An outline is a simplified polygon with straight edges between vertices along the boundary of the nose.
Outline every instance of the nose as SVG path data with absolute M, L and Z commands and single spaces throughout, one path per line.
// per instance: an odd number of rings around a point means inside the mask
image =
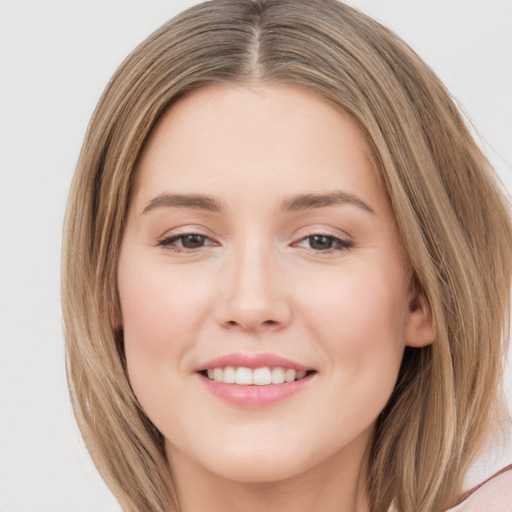
M 284 328 L 290 323 L 292 314 L 287 295 L 289 291 L 284 283 L 283 269 L 278 265 L 277 258 L 270 250 L 260 247 L 253 246 L 234 254 L 226 264 L 223 274 L 223 282 L 219 300 L 216 309 L 216 321 L 225 328 L 256 332 L 269 331 L 276 331 Z

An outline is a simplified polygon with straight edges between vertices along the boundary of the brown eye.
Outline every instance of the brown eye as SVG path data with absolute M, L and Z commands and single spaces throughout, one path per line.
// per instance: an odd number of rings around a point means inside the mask
M 157 245 L 174 251 L 174 252 L 178 252 L 186 250 L 193 251 L 209 245 L 215 245 L 215 243 L 207 236 L 195 233 L 191 233 L 189 234 L 185 234 L 169 237 L 159 241 Z
M 351 241 L 342 239 L 335 236 L 319 233 L 304 237 L 293 245 L 297 247 L 302 247 L 318 253 L 329 253 L 348 250 L 354 247 L 354 243 Z
M 335 242 L 334 237 L 327 236 L 321 235 L 314 235 L 308 237 L 309 244 L 311 249 L 318 250 L 326 250 L 330 249 L 334 246 Z
M 178 238 L 181 240 L 181 244 L 184 248 L 189 249 L 193 249 L 201 247 L 206 243 L 206 237 L 202 235 L 196 234 L 192 234 L 188 235 L 185 235 Z

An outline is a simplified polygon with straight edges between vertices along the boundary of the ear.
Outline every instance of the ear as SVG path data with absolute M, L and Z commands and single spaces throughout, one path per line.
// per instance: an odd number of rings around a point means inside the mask
M 432 343 L 435 336 L 430 307 L 426 298 L 423 292 L 418 290 L 414 285 L 409 293 L 408 302 L 408 316 L 405 337 L 405 345 L 412 347 L 423 347 Z

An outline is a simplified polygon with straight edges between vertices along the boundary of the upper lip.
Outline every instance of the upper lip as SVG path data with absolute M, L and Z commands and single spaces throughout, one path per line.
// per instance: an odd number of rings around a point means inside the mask
M 209 361 L 197 367 L 194 371 L 199 372 L 210 369 L 228 367 L 226 366 L 243 367 L 254 369 L 264 367 L 282 367 L 288 369 L 293 369 L 297 371 L 308 371 L 313 370 L 313 368 L 305 366 L 294 361 L 272 353 L 246 354 L 238 352 L 224 355 Z

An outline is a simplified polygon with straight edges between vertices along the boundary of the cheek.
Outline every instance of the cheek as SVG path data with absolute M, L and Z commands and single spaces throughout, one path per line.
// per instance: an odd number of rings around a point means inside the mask
M 337 432 L 344 432 L 342 439 L 349 438 L 366 429 L 373 423 L 385 406 L 394 389 L 404 349 L 405 318 L 403 304 L 399 303 L 394 295 L 396 291 L 379 284 L 376 279 L 345 279 L 342 287 L 330 286 L 325 290 L 317 289 L 308 316 L 310 332 L 314 330 L 319 349 L 328 357 L 323 378 L 329 383 L 323 398 L 328 407 L 322 407 L 318 404 L 315 413 L 327 425 Z
M 378 380 L 388 383 L 387 387 L 393 387 L 401 360 L 404 347 L 407 315 L 405 279 L 400 275 L 391 274 L 397 279 L 392 279 L 384 275 L 352 269 L 339 278 L 315 287 L 314 292 L 302 306 L 309 330 L 314 332 L 314 336 L 328 357 L 332 371 L 340 369 L 339 377 L 345 382 L 359 381 L 363 387 L 372 388 Z
M 201 282 L 194 286 L 186 286 L 187 279 L 178 272 L 172 273 L 155 265 L 135 265 L 128 262 L 126 266 L 120 264 L 119 277 L 119 291 L 125 338 L 127 337 L 135 343 L 141 343 L 149 350 L 165 350 L 172 340 L 174 345 L 181 340 L 179 334 L 185 334 L 193 328 L 201 311 L 204 292 L 201 288 Z
M 197 332 L 204 319 L 204 315 L 207 308 L 205 284 L 195 279 L 194 286 L 190 286 L 190 277 L 184 270 L 172 272 L 168 265 L 148 260 L 135 254 L 121 259 L 118 274 L 118 282 L 122 316 L 125 352 L 129 379 L 138 401 L 156 426 L 163 432 L 170 425 L 179 425 L 178 411 L 182 415 L 190 405 L 184 398 L 185 394 L 186 371 L 183 367 L 184 356 L 197 342 Z
M 155 379 L 148 379 L 149 374 L 162 379 L 168 379 L 179 373 L 183 353 L 190 349 L 196 341 L 196 334 L 206 307 L 206 291 L 202 282 L 196 282 L 194 286 L 190 286 L 190 280 L 184 272 L 170 272 L 168 266 L 133 258 L 120 261 L 118 277 L 125 350 L 129 376 L 138 398 Z

